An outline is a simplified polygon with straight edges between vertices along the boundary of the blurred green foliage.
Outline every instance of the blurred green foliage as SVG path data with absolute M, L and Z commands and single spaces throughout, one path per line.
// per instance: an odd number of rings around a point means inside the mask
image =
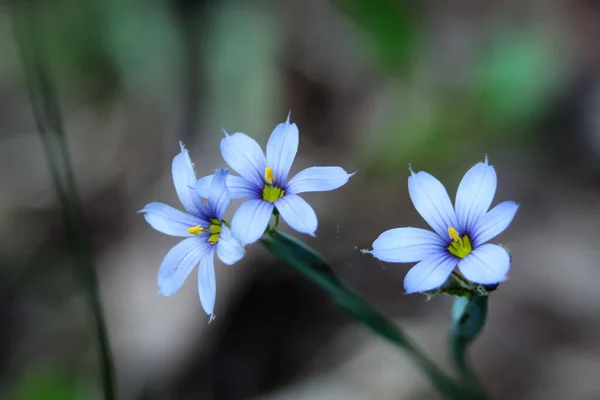
M 65 374 L 63 374 L 54 369 L 41 369 L 29 371 L 27 376 L 17 384 L 12 393 L 11 399 L 18 400 L 70 400 L 76 398 L 76 392 L 72 380 Z

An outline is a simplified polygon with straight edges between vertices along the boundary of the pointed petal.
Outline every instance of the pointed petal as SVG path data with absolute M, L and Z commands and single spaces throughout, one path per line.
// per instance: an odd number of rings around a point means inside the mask
M 198 273 L 198 288 L 201 305 L 206 313 L 212 318 L 216 296 L 216 282 L 214 266 L 214 249 L 209 243 L 210 250 L 201 258 Z
M 202 220 L 190 214 L 183 212 L 163 203 L 154 202 L 148 204 L 141 210 L 139 212 L 144 214 L 145 219 L 153 228 L 162 233 L 173 236 L 184 237 L 194 236 L 187 231 L 188 228 L 199 225 L 204 222 Z
M 512 201 L 506 201 L 497 205 L 479 220 L 473 231 L 473 244 L 476 247 L 492 239 L 503 232 L 511 223 L 520 205 Z
M 355 173 L 349 174 L 341 167 L 311 167 L 301 171 L 292 178 L 287 185 L 287 192 L 291 194 L 297 194 L 305 192 L 309 192 L 328 191 L 336 189 L 347 183 L 350 177 Z
M 240 177 L 229 174 L 227 177 L 227 184 L 230 193 L 231 199 L 246 198 L 259 198 L 262 192 L 264 186 L 258 187 L 252 182 Z M 199 196 L 204 198 L 208 198 L 210 190 L 210 186 L 212 182 L 214 175 L 210 175 L 202 178 L 196 182 L 195 189 Z
M 443 238 L 449 238 L 448 233 L 448 228 L 452 227 L 458 230 L 458 221 L 447 192 L 443 185 L 433 176 L 423 171 L 416 173 L 411 171 L 411 175 L 408 181 L 408 187 L 410 196 L 415 208 L 427 223 Z
M 241 243 L 237 239 L 232 232 L 226 225 L 222 225 L 221 231 L 217 245 L 217 253 L 220 260 L 224 263 L 228 265 L 232 265 L 241 259 L 245 255 L 245 250 Z
M 245 202 L 239 207 L 234 216 L 231 223 L 231 228 L 234 234 L 243 245 L 247 245 L 256 241 L 262 236 L 268 224 L 274 207 L 273 203 L 262 200 L 253 199 Z
M 459 185 L 456 196 L 456 214 L 460 224 L 459 232 L 464 233 L 470 233 L 481 217 L 483 217 L 488 210 L 495 194 L 497 185 L 497 177 L 494 167 L 489 165 L 486 157 L 485 162 L 481 162 L 472 167 L 464 176 Z
M 297 126 L 295 123 L 290 124 L 289 115 L 287 120 L 276 127 L 273 131 L 268 141 L 266 152 L 268 166 L 272 168 L 275 174 L 277 185 L 284 185 L 298 149 L 299 139 L 299 134 Z
M 201 238 L 197 237 L 193 237 L 184 240 L 172 248 L 167 254 L 163 260 L 158 273 L 158 278 L 159 294 L 166 296 L 170 296 L 178 291 L 191 272 L 201 259 L 210 249 L 210 244 Z
M 224 169 L 217 169 L 215 173 L 214 178 L 211 183 L 211 188 L 209 194 L 208 201 L 209 207 L 214 215 L 218 220 L 221 220 L 231 200 L 230 194 L 226 182 L 228 175 L 228 170 Z
M 457 259 L 444 252 L 440 252 L 429 256 L 410 269 L 405 278 L 404 282 L 404 286 L 407 293 L 423 292 L 437 288 L 445 283 L 457 263 Z
M 391 262 L 415 262 L 420 261 L 432 254 L 437 254 L 445 249 L 446 243 L 440 236 L 433 232 L 418 228 L 407 227 L 392 229 L 384 232 L 375 240 L 371 253 L 376 257 L 382 261 Z
M 314 237 L 318 224 L 317 217 L 313 209 L 305 200 L 294 194 L 287 194 L 275 202 L 275 205 L 281 216 L 291 228 L 299 232 L 308 234 Z
M 490 244 L 484 244 L 473 251 L 458 263 L 459 269 L 464 276 L 466 278 L 473 282 L 481 284 L 494 284 L 504 281 L 510 266 L 510 257 L 507 251 L 501 246 Z
M 255 140 L 243 133 L 236 133 L 232 135 L 227 135 L 221 141 L 221 150 L 223 158 L 230 167 L 240 175 L 251 182 L 256 186 L 262 187 L 264 184 L 264 176 L 266 165 L 266 160 L 263 151 Z
M 182 142 L 180 142 L 181 153 L 174 157 L 172 165 L 172 174 L 175 188 L 181 202 L 187 211 L 193 214 L 197 214 L 198 210 L 194 203 L 192 197 L 194 194 L 189 188 L 193 188 L 196 182 L 196 178 L 193 165 L 188 152 L 185 148 Z

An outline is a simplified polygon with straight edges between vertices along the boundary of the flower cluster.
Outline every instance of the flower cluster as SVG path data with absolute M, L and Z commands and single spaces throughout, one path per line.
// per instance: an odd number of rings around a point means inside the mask
M 438 288 L 444 284 L 457 266 L 463 277 L 476 284 L 493 285 L 505 280 L 512 259 L 504 247 L 486 243 L 503 232 L 511 223 L 518 209 L 518 204 L 511 201 L 502 202 L 488 211 L 496 191 L 497 179 L 495 170 L 488 162 L 487 157 L 484 162 L 478 163 L 467 172 L 459 184 L 454 208 L 444 186 L 433 176 L 423 171 L 415 173 L 412 169 L 408 182 L 409 195 L 417 211 L 435 232 L 411 227 L 391 229 L 381 234 L 373 244 L 373 249 L 369 252 L 382 261 L 405 263 L 419 262 L 407 273 L 404 282 L 407 293 L 424 292 Z
M 265 154 L 255 140 L 243 133 L 226 134 L 221 143 L 221 152 L 225 162 L 241 176 L 230 175 L 226 169 L 217 169 L 215 173 L 197 180 L 188 152 L 180 142 L 181 152 L 173 159 L 172 170 L 174 185 L 179 198 L 187 213 L 162 203 L 150 203 L 141 210 L 147 222 L 155 229 L 168 235 L 186 238 L 170 250 L 165 257 L 158 272 L 159 295 L 169 296 L 175 293 L 199 263 L 198 288 L 202 306 L 212 321 L 216 294 L 216 287 L 214 265 L 214 253 L 225 264 L 231 265 L 243 258 L 245 246 L 258 240 L 266 230 L 273 215 L 280 216 L 292 228 L 299 232 L 314 236 L 318 225 L 317 217 L 312 207 L 298 195 L 305 192 L 328 191 L 342 187 L 352 175 L 339 167 L 312 167 L 301 171 L 289 180 L 287 179 L 298 149 L 299 133 L 296 124 L 289 122 L 289 115 L 287 120 L 276 127 L 269 138 Z M 223 217 L 231 199 L 247 198 L 238 209 L 229 224 Z

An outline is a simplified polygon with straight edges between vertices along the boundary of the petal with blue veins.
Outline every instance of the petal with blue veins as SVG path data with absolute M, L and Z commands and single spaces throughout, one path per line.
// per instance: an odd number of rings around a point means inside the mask
M 503 232 L 510 224 L 514 218 L 519 207 L 519 205 L 512 201 L 506 201 L 499 204 L 492 209 L 480 219 L 473 230 L 473 245 L 476 247 L 492 239 Z
M 430 255 L 411 268 L 407 274 L 404 281 L 404 286 L 407 293 L 411 293 L 428 291 L 442 286 L 446 281 L 454 268 L 457 264 L 457 259 L 443 252 Z
M 200 219 L 194 216 L 176 209 L 168 205 L 158 202 L 154 202 L 146 205 L 140 212 L 145 214 L 144 216 L 146 220 L 153 228 L 162 233 L 173 236 L 184 237 L 192 236 L 192 234 L 188 232 L 188 228 L 199 225 L 204 222 Z
M 308 234 L 314 237 L 318 224 L 317 217 L 313 209 L 305 200 L 294 194 L 287 194 L 275 202 L 276 207 L 281 216 L 291 228 L 299 232 Z
M 268 141 L 266 151 L 267 165 L 273 169 L 276 178 L 275 181 L 277 185 L 284 185 L 298 149 L 299 139 L 299 133 L 296 123 L 290 123 L 289 119 L 278 125 L 273 131 Z
M 180 142 L 181 153 L 174 157 L 172 164 L 172 175 L 175 188 L 181 202 L 187 211 L 195 215 L 198 211 L 192 198 L 193 194 L 190 188 L 193 188 L 196 182 L 196 178 L 193 165 L 188 152 L 185 148 L 182 142 Z
M 222 225 L 218 243 L 217 244 L 217 253 L 220 260 L 224 263 L 228 265 L 232 265 L 238 261 L 243 257 L 245 253 L 245 249 L 232 232 L 226 225 Z
M 245 202 L 239 207 L 234 216 L 231 223 L 231 229 L 234 235 L 240 241 L 243 246 L 257 241 L 264 233 L 270 220 L 274 206 L 272 203 L 263 200 L 253 199 Z
M 382 233 L 375 241 L 371 253 L 376 257 L 382 261 L 389 262 L 399 262 L 403 263 L 420 261 L 432 254 L 437 254 L 445 250 L 446 244 L 436 233 L 423 229 L 407 227 L 388 230 Z
M 229 174 L 227 177 L 227 184 L 230 193 L 231 199 L 246 198 L 259 198 L 265 185 L 259 186 L 255 185 L 254 183 L 241 177 Z M 208 198 L 210 191 L 210 186 L 215 175 L 210 175 L 199 179 L 196 183 L 195 189 L 199 196 L 203 198 Z
M 495 284 L 504 281 L 507 273 L 510 267 L 510 257 L 507 251 L 501 246 L 490 244 L 484 244 L 474 250 L 458 263 L 459 270 L 467 279 L 473 282 L 481 284 Z
M 456 196 L 455 210 L 461 227 L 454 227 L 462 233 L 470 232 L 481 217 L 483 217 L 488 210 L 491 204 L 496 191 L 497 183 L 497 176 L 494 167 L 488 164 L 487 157 L 485 162 L 481 162 L 472 167 L 464 176 L 459 185 Z
M 193 237 L 184 240 L 173 247 L 167 254 L 163 260 L 158 273 L 158 278 L 159 294 L 166 296 L 170 296 L 177 292 L 201 258 L 205 256 L 210 250 L 212 246 L 204 238 Z
M 445 188 L 436 178 L 429 174 L 422 171 L 415 173 L 411 171 L 411 175 L 408 180 L 408 187 L 410 196 L 415 208 L 427 223 L 443 238 L 449 238 L 448 233 L 448 228 L 458 229 L 458 222 L 455 211 Z
M 221 141 L 221 152 L 224 159 L 231 168 L 244 178 L 257 186 L 264 186 L 264 176 L 266 165 L 266 159 L 262 150 L 256 141 L 244 133 L 236 133 L 232 135 L 227 134 Z
M 229 172 L 225 169 L 217 169 L 211 184 L 208 200 L 209 207 L 214 215 L 218 220 L 221 220 L 231 200 L 229 190 L 226 181 Z
M 349 174 L 341 167 L 311 167 L 301 171 L 292 178 L 286 186 L 288 194 L 297 194 L 305 192 L 312 192 L 329 191 L 337 189 L 347 183 L 349 179 L 355 173 Z
M 198 273 L 198 288 L 201 305 L 206 313 L 210 316 L 212 321 L 214 311 L 214 307 L 216 296 L 216 282 L 214 264 L 214 248 L 211 246 L 210 250 L 201 258 Z

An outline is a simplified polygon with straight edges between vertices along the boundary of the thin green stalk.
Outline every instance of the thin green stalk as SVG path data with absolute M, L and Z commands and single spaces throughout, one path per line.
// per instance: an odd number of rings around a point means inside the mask
M 421 351 L 413 341 L 395 324 L 370 306 L 363 298 L 348 287 L 337 277 L 329 265 L 313 250 L 304 244 L 289 236 L 273 230 L 271 230 L 263 236 L 262 241 L 271 252 L 297 271 L 304 275 L 330 294 L 336 303 L 379 336 L 388 340 L 408 354 L 415 363 L 430 379 L 437 389 L 448 399 L 475 399 L 480 397 L 474 396 L 454 381 Z
M 43 49 L 44 27 L 36 17 L 40 10 L 36 10 L 36 2 L 29 0 L 11 0 L 11 15 L 15 37 L 26 79 L 29 94 L 36 123 L 45 152 L 54 187 L 61 207 L 67 240 L 75 259 L 75 274 L 83 287 L 90 313 L 92 327 L 96 337 L 105 400 L 116 400 L 116 387 L 113 361 L 98 286 L 89 239 L 83 217 L 81 204 L 77 192 L 73 170 L 67 145 L 56 91 L 49 72 Z

